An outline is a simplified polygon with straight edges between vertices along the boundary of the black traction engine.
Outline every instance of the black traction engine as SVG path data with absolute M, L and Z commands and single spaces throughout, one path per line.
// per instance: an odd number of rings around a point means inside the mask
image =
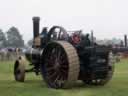
M 102 46 L 97 44 L 91 39 L 89 38 L 89 34 L 83 34 L 81 30 L 80 31 L 68 32 L 62 27 L 60 26 L 54 26 L 50 29 L 48 31 L 48 28 L 44 27 L 41 33 L 39 33 L 39 24 L 40 18 L 38 17 L 33 17 L 33 30 L 34 30 L 33 34 L 34 36 L 33 41 L 33 45 L 31 49 L 26 50 L 25 55 L 26 56 L 20 55 L 22 56 L 18 55 L 18 59 L 16 60 L 14 68 L 14 72 L 15 80 L 18 81 L 23 82 L 25 78 L 25 73 L 28 72 L 34 72 L 37 74 L 35 75 L 41 74 L 44 80 L 50 88 L 64 88 L 72 84 L 72 82 L 79 80 L 82 80 L 85 84 L 94 85 L 103 85 L 107 83 L 112 77 L 114 69 L 113 56 L 112 51 L 107 47 L 103 45 Z M 27 69 L 25 68 L 26 62 L 25 62 L 27 59 L 32 67 L 31 69 Z

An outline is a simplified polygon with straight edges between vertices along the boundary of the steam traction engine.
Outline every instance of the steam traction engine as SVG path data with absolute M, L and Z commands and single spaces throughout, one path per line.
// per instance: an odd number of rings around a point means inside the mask
M 63 88 L 68 86 L 73 82 L 78 80 L 82 80 L 85 83 L 91 85 L 103 85 L 107 83 L 112 77 L 114 68 L 113 61 L 112 57 L 113 59 L 112 53 L 109 48 L 108 48 L 104 46 L 98 45 L 92 40 L 89 39 L 89 34 L 83 35 L 80 31 L 69 34 L 63 27 L 57 26 L 53 26 L 48 32 L 47 28 L 44 28 L 41 34 L 39 34 L 39 22 L 40 18 L 38 17 L 34 17 L 33 20 L 34 39 L 32 48 L 28 50 L 25 52 L 25 56 L 18 56 L 18 58 L 15 63 L 14 70 L 14 74 L 16 82 L 17 81 L 23 82 L 25 78 L 25 72 L 34 72 L 38 75 L 39 74 L 41 74 L 44 80 L 50 88 Z M 25 69 L 25 57 L 29 61 L 33 68 L 31 69 Z

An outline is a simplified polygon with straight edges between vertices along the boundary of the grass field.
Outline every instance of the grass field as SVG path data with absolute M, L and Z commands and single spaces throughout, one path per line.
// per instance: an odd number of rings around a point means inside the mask
M 28 73 L 26 76 L 26 80 L 24 83 L 20 83 L 15 81 L 13 75 L 13 62 L 0 62 L 0 96 L 128 96 L 128 60 L 121 60 L 121 62 L 116 64 L 116 67 L 115 72 L 113 78 L 107 85 L 103 86 L 89 86 L 82 84 L 84 83 L 78 82 L 76 83 L 73 88 L 69 89 L 64 89 L 58 90 L 47 88 L 46 84 L 43 81 L 41 77 L 42 76 L 35 76 L 35 74 L 33 73 Z

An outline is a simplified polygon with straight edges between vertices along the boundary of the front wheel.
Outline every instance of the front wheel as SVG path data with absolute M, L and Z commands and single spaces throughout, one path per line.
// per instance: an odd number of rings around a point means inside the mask
M 14 74 L 15 80 L 20 82 L 24 82 L 25 76 L 25 66 L 24 62 L 25 62 L 23 59 L 23 57 L 19 57 L 18 60 L 15 61 L 14 68 Z

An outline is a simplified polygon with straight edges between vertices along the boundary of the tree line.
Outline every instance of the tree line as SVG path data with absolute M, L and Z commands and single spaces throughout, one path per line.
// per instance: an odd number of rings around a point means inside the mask
M 16 47 L 14 48 L 19 47 L 24 47 L 24 41 L 21 34 L 20 33 L 18 29 L 19 28 L 17 28 L 13 26 L 14 27 L 8 28 L 10 29 L 6 32 L 2 32 L 4 31 L 1 29 L 0 30 L 0 48 L 11 47 Z

